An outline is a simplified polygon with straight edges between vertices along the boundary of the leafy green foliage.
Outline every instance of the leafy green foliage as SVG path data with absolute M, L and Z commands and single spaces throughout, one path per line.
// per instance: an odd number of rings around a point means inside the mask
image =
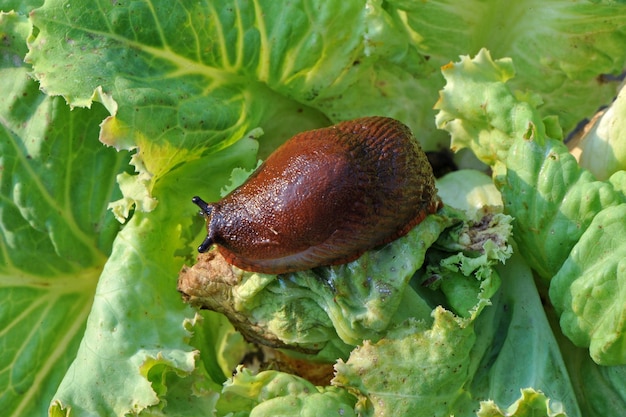
M 232 276 L 211 276 L 205 279 L 203 272 L 217 267 L 209 261 L 201 261 L 180 275 L 179 290 L 194 300 L 192 304 L 224 313 L 246 335 L 254 334 L 255 340 L 262 340 L 271 345 L 280 344 L 309 353 L 314 361 L 334 363 L 338 358 L 345 358 L 353 348 L 367 340 L 376 341 L 386 336 L 389 329 L 411 317 L 430 322 L 431 305 L 409 289 L 410 282 L 423 265 L 428 249 L 435 244 L 439 249 L 429 264 L 426 274 L 439 276 L 443 295 L 456 314 L 475 317 L 489 303 L 489 299 L 498 288 L 499 282 L 492 269 L 493 264 L 504 261 L 512 254 L 508 243 L 511 218 L 501 214 L 480 214 L 475 221 L 466 221 L 465 213 L 444 207 L 438 212 L 428 216 L 410 232 L 387 245 L 369 251 L 356 260 L 349 263 L 278 275 L 263 274 L 235 269 Z M 491 219 L 484 222 L 484 215 Z
M 577 346 L 589 346 L 591 356 L 596 362 L 607 365 L 623 365 L 626 361 L 626 353 L 624 349 L 626 326 L 626 311 L 624 307 L 626 275 L 626 245 L 622 238 L 626 230 L 626 204 L 606 207 L 598 213 L 572 250 L 564 265 L 553 278 L 550 288 L 550 295 L 558 312 L 561 313 L 561 326 L 564 332 Z
M 543 146 L 537 140 L 517 141 L 512 145 L 509 157 L 506 161 L 506 170 L 502 169 L 504 165 L 496 169 L 498 185 L 502 193 L 507 211 L 515 217 L 519 233 L 518 243 L 537 272 L 548 281 L 557 273 L 570 252 L 597 214 L 604 208 L 625 202 L 626 196 L 610 182 L 597 181 L 590 172 L 580 168 L 573 157 L 562 143 L 550 140 Z
M 264 417 L 300 415 L 304 416 L 327 415 L 356 416 L 354 410 L 355 398 L 347 392 L 333 387 L 316 387 L 308 381 L 299 377 L 276 371 L 264 371 L 255 375 L 240 366 L 232 379 L 225 384 L 223 394 L 218 405 L 220 411 L 217 415 L 250 415 Z
M 15 13 L 0 14 L 0 22 L 5 32 L 0 81 L 3 98 L 0 104 L 1 123 L 0 130 L 0 296 L 3 301 L 0 308 L 0 329 L 3 365 L 0 374 L 0 403 L 8 415 L 45 415 L 48 402 L 73 359 L 84 331 L 86 319 L 93 301 L 93 292 L 120 225 L 107 210 L 107 203 L 118 194 L 114 178 L 127 162 L 126 157 L 90 139 L 97 135 L 97 125 L 107 113 L 100 105 L 90 110 L 70 111 L 60 98 L 53 98 L 40 93 L 35 82 L 28 75 L 28 69 L 21 61 L 20 52 L 25 53 L 25 40 L 31 25 L 26 18 Z
M 565 417 L 566 415 L 562 410 L 552 411 L 550 401 L 543 393 L 534 391 L 533 389 L 522 389 L 520 398 L 513 404 L 505 410 L 500 409 L 496 404 L 491 401 L 485 402 L 481 404 L 481 408 L 477 413 L 477 417 L 483 417 L 512 416 L 510 417 L 532 415 L 551 417 Z
M 529 0 L 514 3 L 502 1 L 483 2 L 478 0 L 466 1 L 463 7 L 456 7 L 449 1 L 430 1 L 425 3 L 401 0 L 392 2 L 399 8 L 407 11 L 406 24 L 420 51 L 428 55 L 431 61 L 440 66 L 456 60 L 458 55 L 478 55 L 481 48 L 486 48 L 496 57 L 513 57 L 518 74 L 510 82 L 511 88 L 522 93 L 531 90 L 542 105 L 538 110 L 541 118 L 556 115 L 565 132 L 570 132 L 582 118 L 596 111 L 600 102 L 611 101 L 616 89 L 599 74 L 618 74 L 622 71 L 626 52 L 622 46 L 626 40 L 626 17 L 618 4 L 612 0 L 596 1 L 555 1 Z M 474 98 L 465 96 L 468 101 Z
M 443 73 L 449 75 L 451 84 L 439 105 L 442 110 L 438 122 L 460 140 L 494 166 L 495 183 L 502 193 L 505 211 L 515 217 L 514 230 L 521 251 L 538 274 L 550 283 L 550 298 L 561 315 L 562 330 L 577 345 L 590 347 L 592 359 L 603 365 L 623 365 L 625 361 L 623 347 L 626 336 L 624 321 L 625 309 L 621 290 L 626 274 L 623 262 L 622 242 L 624 219 L 623 207 L 626 200 L 623 171 L 618 171 L 606 181 L 597 181 L 590 172 L 580 167 L 564 145 L 548 135 L 555 130 L 550 121 L 537 120 L 533 105 L 519 98 L 506 85 L 507 78 L 500 77 L 503 71 L 511 72 L 510 61 L 496 62 L 484 53 L 476 57 L 482 77 L 476 82 L 476 63 L 466 58 Z M 451 113 L 456 109 L 455 100 L 447 100 L 447 96 L 458 97 L 484 87 L 482 95 L 494 98 L 489 106 L 500 107 L 500 114 L 520 115 L 519 107 L 528 110 L 527 124 L 509 125 L 502 130 L 499 115 L 481 114 L 480 100 L 470 100 L 462 112 Z M 460 76 L 467 69 L 471 83 Z M 468 130 L 457 126 L 471 126 L 474 130 Z
M 448 410 L 472 416 L 487 399 L 479 413 L 560 415 L 556 405 L 562 404 L 568 415 L 609 415 L 624 405 L 623 308 L 618 299 L 624 276 L 620 255 L 625 182 L 620 134 L 621 94 L 601 126 L 612 126 L 601 157 L 609 162 L 600 182 L 579 168 L 557 141 L 580 121 L 613 98 L 625 60 L 626 11 L 621 1 L 470 1 L 463 8 L 446 1 L 252 1 L 0 0 L 0 375 L 0 405 L 8 416 L 44 415 L 53 399 L 49 415 L 210 415 L 231 409 L 239 415 L 271 415 L 331 411 L 368 413 L 367 401 L 381 397 L 368 355 L 378 348 L 405 356 L 416 339 L 431 353 L 434 339 L 450 342 L 440 354 L 454 353 L 450 343 L 462 347 L 464 377 L 449 394 Z M 514 258 L 497 271 L 503 286 L 467 280 L 449 269 L 470 265 L 461 255 L 450 259 L 440 291 L 416 285 L 407 286 L 395 313 L 398 320 L 420 316 L 408 332 L 388 341 L 379 330 L 380 341 L 363 344 L 344 364 L 362 363 L 373 372 L 361 378 L 346 366 L 349 391 L 336 387 L 319 388 L 284 373 L 228 376 L 246 345 L 222 317 L 198 314 L 181 302 L 174 283 L 181 264 L 190 263 L 204 224 L 189 200 L 195 193 L 216 201 L 235 168 L 248 170 L 291 134 L 340 120 L 374 114 L 394 117 L 408 124 L 428 149 L 446 147 L 448 137 L 434 125 L 436 95 L 445 82 L 439 69 L 443 65 L 447 82 L 437 105 L 438 123 L 452 134 L 453 148 L 469 147 L 482 160 L 494 165 L 505 208 L 517 219 L 514 228 L 521 256 L 551 284 L 550 293 L 567 335 L 580 345 L 589 345 L 594 359 L 619 366 L 598 367 L 583 349 L 565 348 L 558 352 L 525 261 Z M 460 333 L 438 327 L 423 313 L 440 304 L 473 322 Z M 455 204 L 470 199 L 472 209 L 502 201 L 490 187 L 483 197 L 447 190 Z M 396 396 L 383 398 L 383 410 L 415 409 L 417 403 Z M 343 334 L 360 344 L 359 332 L 347 326 Z M 601 145 L 591 143 L 583 152 L 583 163 Z M 471 194 L 474 182 L 469 176 L 460 188 Z M 461 54 L 479 55 L 448 66 Z M 340 301 L 352 309 L 357 301 L 347 298 Z M 453 379 L 445 372 L 431 383 Z M 418 389 L 430 382 L 415 378 Z M 391 384 L 387 392 L 408 388 Z M 556 330 L 560 347 L 568 344 Z M 231 405 L 223 400 L 235 390 Z M 492 61 L 484 47 L 500 58 Z M 270 395 L 256 397 L 259 387 Z
M 353 389 L 366 399 L 360 403 L 360 415 L 382 415 L 442 416 L 470 408 L 471 397 L 464 387 L 470 377 L 470 364 L 469 355 L 475 340 L 473 329 L 469 322 L 458 321 L 452 313 L 438 306 L 433 313 L 434 322 L 432 328 L 419 323 L 408 323 L 388 333 L 386 338 L 375 343 L 366 342 L 352 352 L 347 362 L 339 361 L 336 367 L 336 376 L 333 381 L 337 385 Z

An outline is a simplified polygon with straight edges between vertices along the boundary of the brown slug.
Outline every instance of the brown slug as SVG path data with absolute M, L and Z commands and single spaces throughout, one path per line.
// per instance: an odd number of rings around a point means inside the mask
M 436 192 L 434 175 L 426 156 L 408 127 L 394 119 L 382 117 L 365 117 L 328 127 L 297 134 L 272 153 L 245 182 L 218 202 L 207 203 L 197 196 L 191 200 L 201 208 L 206 219 L 208 235 L 198 248 L 198 252 L 206 252 L 214 243 L 228 262 L 244 270 L 275 274 L 305 270 L 320 266 L 346 263 L 357 258 L 366 251 L 401 237 L 430 214 L 438 210 L 441 204 Z

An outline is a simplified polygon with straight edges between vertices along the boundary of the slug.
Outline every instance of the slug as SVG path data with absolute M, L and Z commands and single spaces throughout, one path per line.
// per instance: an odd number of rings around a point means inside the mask
M 440 204 L 431 167 L 424 152 L 408 127 L 394 119 L 382 117 L 367 117 L 297 134 L 272 153 L 251 175 L 246 182 L 217 202 L 207 203 L 197 196 L 191 200 L 199 207 L 206 220 L 208 235 L 197 250 L 202 253 L 215 244 L 219 251 L 230 264 L 249 271 L 276 274 L 299 271 L 321 266 L 341 264 L 357 259 L 366 251 L 394 240 L 404 235 L 428 215 L 437 211 Z

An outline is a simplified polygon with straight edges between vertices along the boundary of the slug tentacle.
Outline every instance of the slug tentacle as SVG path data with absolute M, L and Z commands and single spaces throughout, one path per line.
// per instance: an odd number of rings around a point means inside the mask
M 198 196 L 194 196 L 191 201 L 198 206 L 201 210 L 204 215 L 209 216 L 211 215 L 212 207 L 211 205 L 210 205 Z
M 207 224 L 207 229 L 211 222 L 211 215 L 213 210 L 213 206 L 209 204 L 202 199 L 198 196 L 194 196 L 191 201 L 198 206 L 201 210 L 201 214 L 205 217 Z M 214 243 L 213 235 L 209 228 L 209 232 L 207 236 L 198 248 L 198 252 L 202 253 L 207 252 Z
M 214 242 L 213 239 L 208 236 L 207 236 L 198 248 L 198 252 L 203 253 L 207 252 Z
M 428 215 L 437 211 L 441 204 L 436 192 L 435 181 L 428 159 L 408 127 L 396 120 L 383 117 L 365 117 L 326 128 L 300 133 L 283 144 L 241 185 L 217 203 L 208 203 L 195 196 L 192 201 L 201 208 L 207 222 L 207 236 L 198 249 L 203 253 L 215 243 L 227 262 L 250 271 L 278 274 L 353 261 L 364 252 L 403 236 Z

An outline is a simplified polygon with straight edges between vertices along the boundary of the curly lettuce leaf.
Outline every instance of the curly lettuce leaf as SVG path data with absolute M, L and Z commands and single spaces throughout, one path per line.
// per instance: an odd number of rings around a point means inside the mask
M 217 416 L 226 416 L 233 415 L 266 417 L 285 416 L 313 416 L 326 415 L 356 416 L 354 409 L 356 399 L 346 391 L 331 386 L 325 387 L 317 387 L 305 379 L 282 372 L 274 371 L 265 371 L 255 374 L 242 367 L 238 367 L 236 374 L 224 385 L 224 389 L 217 406 L 218 410 Z
M 625 338 L 623 317 L 625 310 L 620 292 L 613 290 L 589 292 L 581 288 L 594 288 L 597 279 L 618 287 L 624 271 L 615 261 L 604 264 L 608 269 L 594 268 L 590 263 L 605 251 L 618 253 L 620 230 L 603 227 L 594 234 L 590 228 L 594 221 L 607 221 L 606 212 L 615 213 L 626 201 L 623 171 L 616 172 L 608 181 L 599 181 L 588 171 L 580 167 L 563 143 L 552 138 L 557 136 L 551 120 L 540 120 L 531 102 L 526 101 L 527 95 L 520 97 L 510 90 L 501 74 L 511 68 L 510 61 L 495 61 L 484 51 L 473 60 L 466 57 L 459 63 L 443 70 L 450 78 L 449 90 L 442 93 L 439 123 L 455 136 L 465 140 L 471 136 L 479 139 L 464 142 L 480 155 L 488 155 L 484 160 L 494 166 L 494 181 L 501 192 L 506 212 L 515 218 L 514 232 L 521 251 L 537 273 L 548 282 L 558 275 L 560 284 L 550 290 L 550 298 L 560 312 L 569 312 L 561 322 L 564 331 L 575 343 L 589 345 L 593 339 L 592 357 L 600 363 L 613 365 L 624 363 L 622 348 Z M 584 245 L 587 230 L 593 236 L 583 248 L 593 244 L 598 249 L 586 262 L 574 257 L 574 245 Z M 482 97 L 489 97 L 487 106 L 481 104 L 482 100 L 467 100 L 464 104 L 447 97 L 467 96 L 482 89 Z M 597 320 L 605 312 L 607 321 L 603 327 Z M 475 131 L 467 136 L 467 125 Z M 623 218 L 618 215 L 616 222 L 623 222 Z M 596 324 L 601 330 L 594 334 Z M 598 306 L 607 306 L 599 311 Z M 590 319 L 590 325 L 583 324 Z
M 502 213 L 502 197 L 487 175 L 474 170 L 459 170 L 452 172 L 437 180 L 438 194 L 448 207 L 454 207 L 464 212 L 465 221 L 451 228 L 439 237 L 427 263 L 425 276 L 422 285 L 426 285 L 431 289 L 439 289 L 444 296 L 444 300 L 438 300 L 457 314 L 464 317 L 477 316 L 485 306 L 490 305 L 490 299 L 500 285 L 500 280 L 492 269 L 493 265 L 504 262 L 511 256 L 512 248 L 509 243 L 512 219 Z
M 25 40 L 32 27 L 25 16 L 12 12 L 0 14 L 0 30 L 3 40 L 0 46 L 0 184 L 0 344 L 0 406 L 8 416 L 46 415 L 50 399 L 74 357 L 83 334 L 98 277 L 110 253 L 113 239 L 121 226 L 106 209 L 108 201 L 119 196 L 114 177 L 127 165 L 127 156 L 88 139 L 98 135 L 98 124 L 107 113 L 99 104 L 88 111 L 82 109 L 71 112 L 60 99 L 43 95 L 28 74 L 30 68 L 21 61 L 26 51 Z
M 516 239 L 522 251 L 538 274 L 549 281 L 559 270 L 574 246 L 579 240 L 596 215 L 605 208 L 626 202 L 626 197 L 616 184 L 606 181 L 597 181 L 590 172 L 580 168 L 575 159 L 562 143 L 548 139 L 545 145 L 541 145 L 539 140 L 516 140 L 506 161 L 495 169 L 495 181 L 502 193 L 507 212 L 515 217 Z
M 441 291 L 445 298 L 444 305 L 458 315 L 464 317 L 477 317 L 483 308 L 490 304 L 490 299 L 500 286 L 500 280 L 493 270 L 493 265 L 505 261 L 511 256 L 512 248 L 508 243 L 511 231 L 511 218 L 501 213 L 498 208 L 484 207 L 462 223 L 454 226 L 440 235 L 434 247 L 429 251 L 427 262 L 425 262 L 425 279 L 422 284 Z
M 626 204 L 608 207 L 599 212 L 576 244 L 562 267 L 554 277 L 550 286 L 550 296 L 555 308 L 560 315 L 560 323 L 564 333 L 578 346 L 589 347 L 591 357 L 599 364 L 608 365 L 626 365 L 626 308 L 623 303 L 626 298 L 626 242 L 623 238 L 626 234 Z
M 433 312 L 434 321 L 408 321 L 389 332 L 385 338 L 375 343 L 366 342 L 352 352 L 347 361 L 339 361 L 336 367 L 337 373 L 333 383 L 348 390 L 358 397 L 357 410 L 363 415 L 400 415 L 473 416 L 481 406 L 485 410 L 500 410 L 510 406 L 521 411 L 529 408 L 571 416 L 581 416 L 577 400 L 558 346 L 543 310 L 530 268 L 519 255 L 514 255 L 506 264 L 496 267 L 502 279 L 501 289 L 491 299 L 491 305 L 472 317 L 461 318 L 440 307 Z M 545 392 L 543 406 L 538 407 L 535 396 L 519 398 L 519 392 L 525 390 Z M 546 402 L 546 398 L 550 399 L 550 408 Z
M 528 417 L 535 416 L 558 417 L 567 417 L 567 414 L 561 410 L 553 410 L 550 400 L 546 395 L 531 388 L 521 389 L 520 399 L 504 410 L 499 407 L 492 401 L 486 401 L 481 403 L 481 409 L 476 413 L 477 417 Z
M 541 276 L 548 280 L 558 271 L 567 256 L 595 215 L 603 208 L 623 202 L 625 197 L 619 185 L 609 181 L 597 181 L 590 172 L 580 168 L 565 146 L 555 138 L 560 137 L 560 129 L 553 119 L 541 119 L 530 94 L 521 95 L 510 88 L 507 81 L 515 74 L 510 59 L 493 60 L 487 50 L 482 50 L 475 58 L 463 57 L 461 61 L 444 68 L 443 72 L 448 82 L 437 105 L 440 111 L 437 117 L 438 126 L 451 132 L 453 144 L 457 142 L 472 149 L 480 159 L 494 167 L 496 185 L 502 193 L 506 211 L 516 219 L 514 224 L 516 240 L 533 267 Z
M 506 56 L 514 59 L 518 74 L 510 83 L 514 90 L 524 91 L 531 89 L 542 106 L 538 109 L 541 118 L 556 115 L 561 126 L 568 133 L 583 119 L 611 101 L 619 81 L 603 75 L 621 73 L 626 59 L 626 8 L 623 3 L 609 0 L 599 1 L 528 0 L 518 2 L 473 0 L 464 2 L 462 7 L 447 1 L 418 2 L 407 0 L 396 0 L 389 2 L 399 9 L 399 15 L 418 50 L 429 57 L 429 63 L 441 67 L 462 54 L 478 54 L 481 48 L 486 48 L 497 56 Z M 458 96 L 471 101 L 473 96 L 481 96 L 480 90 L 475 90 L 472 96 Z
M 188 192 L 178 186 L 183 181 L 202 182 L 207 176 L 216 180 L 209 195 L 219 196 L 219 185 L 227 180 L 229 171 L 238 166 L 253 166 L 256 162 L 256 147 L 244 139 L 212 156 L 214 163 L 208 169 L 204 160 L 187 164 L 159 183 L 154 195 L 169 195 L 172 200 L 161 198 L 158 206 L 150 213 L 136 212 L 115 239 L 111 255 L 105 265 L 99 280 L 84 336 L 75 359 L 55 394 L 50 414 L 63 415 L 69 410 L 76 415 L 116 415 L 146 411 L 156 408 L 185 409 L 185 415 L 195 415 L 194 409 L 181 406 L 189 401 L 214 403 L 215 393 L 224 377 L 216 369 L 212 358 L 201 366 L 197 366 L 199 352 L 191 347 L 193 327 L 187 324 L 194 315 L 192 311 L 171 288 L 181 262 L 177 255 L 182 241 L 193 238 L 181 232 L 191 228 L 191 219 L 195 211 L 191 204 L 173 203 L 179 201 L 191 201 Z M 169 390 L 186 384 L 196 387 L 174 395 Z M 161 227 L 171 218 L 178 219 L 178 227 Z M 196 344 L 219 343 L 198 335 Z
M 433 325 L 423 321 L 409 321 L 387 333 L 385 338 L 375 343 L 367 341 L 353 351 L 347 361 L 339 361 L 336 365 L 336 375 L 332 382 L 339 387 L 344 387 L 359 397 L 357 409 L 361 416 L 382 416 L 387 415 L 410 416 L 448 416 L 462 410 L 471 410 L 470 396 L 465 386 L 470 376 L 470 352 L 475 340 L 475 334 L 470 321 L 460 319 L 450 312 L 438 306 L 433 312 Z
M 161 416 L 165 415 L 186 416 L 197 416 L 213 413 L 216 409 L 223 383 L 235 368 L 247 350 L 247 345 L 224 316 L 215 313 L 203 311 L 198 313 L 193 319 L 184 322 L 185 329 L 193 333 L 189 343 L 194 346 L 202 346 L 196 353 L 196 369 L 191 373 L 180 372 L 180 370 L 162 370 L 166 366 L 161 357 L 146 362 L 154 366 L 149 369 L 147 376 L 159 398 L 159 403 L 141 410 L 138 415 L 145 416 Z
M 451 150 L 456 151 L 466 147 L 471 149 L 478 159 L 489 165 L 505 160 L 515 137 L 536 137 L 543 138 L 545 134 L 545 127 L 540 115 L 536 109 L 537 97 L 530 95 L 517 97 L 506 83 L 516 75 L 511 58 L 492 59 L 490 52 L 486 49 L 481 49 L 474 58 L 462 56 L 460 62 L 448 64 L 442 68 L 446 83 L 435 106 L 439 111 L 436 117 L 436 126 L 449 132 L 451 137 Z

